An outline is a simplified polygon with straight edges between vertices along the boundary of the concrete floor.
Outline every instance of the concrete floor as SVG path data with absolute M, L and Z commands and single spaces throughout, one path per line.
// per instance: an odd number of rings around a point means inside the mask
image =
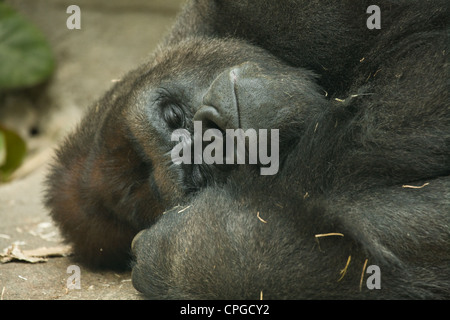
M 24 164 L 16 173 L 13 181 L 0 185 L 0 252 L 14 244 L 22 250 L 61 247 L 61 238 L 42 204 L 43 181 L 53 154 L 53 148 L 79 120 L 85 108 L 94 103 L 111 85 L 112 81 L 144 61 L 169 29 L 184 0 L 134 0 L 130 1 L 114 0 L 79 0 L 75 3 L 81 8 L 81 30 L 68 30 L 65 23 L 69 16 L 66 12 L 67 7 L 75 2 L 66 0 L 6 0 L 15 8 L 37 25 L 47 37 L 53 48 L 58 64 L 51 81 L 46 85 L 33 90 L 11 93 L 0 100 L 0 123 L 17 131 L 27 140 L 29 151 Z M 66 281 L 71 275 L 66 269 L 75 263 L 68 257 L 50 257 L 45 263 L 13 262 L 0 264 L 0 299 L 143 299 L 132 286 L 130 273 L 119 274 L 112 272 L 96 273 L 80 268 L 81 289 L 68 290 Z M 38 135 L 30 135 L 30 129 L 37 129 Z

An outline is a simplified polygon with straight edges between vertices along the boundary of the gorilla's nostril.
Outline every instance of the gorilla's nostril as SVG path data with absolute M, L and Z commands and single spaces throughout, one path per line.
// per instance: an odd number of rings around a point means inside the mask
M 215 108 L 211 106 L 202 106 L 195 114 L 193 119 L 195 120 L 193 121 L 204 121 L 209 120 L 215 122 L 217 122 L 213 120 L 220 118 L 220 115 L 216 108 Z
M 229 114 L 221 114 L 218 109 L 212 106 L 202 106 L 195 114 L 193 120 L 196 121 L 203 121 L 203 127 L 212 128 L 216 128 L 223 131 L 228 128 L 234 128 L 233 124 L 230 123 L 230 119 L 231 115 Z

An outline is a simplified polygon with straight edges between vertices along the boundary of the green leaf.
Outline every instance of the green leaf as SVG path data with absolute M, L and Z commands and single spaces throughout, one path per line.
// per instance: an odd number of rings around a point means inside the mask
M 40 31 L 25 19 L 4 3 L 0 2 L 0 89 L 9 89 L 32 86 L 40 83 L 47 79 L 53 71 L 55 64 L 51 49 L 45 38 Z
M 7 181 L 11 174 L 21 165 L 26 154 L 26 145 L 23 139 L 13 131 L 0 127 L 0 153 L 4 152 L 4 161 L 0 163 L 0 181 Z

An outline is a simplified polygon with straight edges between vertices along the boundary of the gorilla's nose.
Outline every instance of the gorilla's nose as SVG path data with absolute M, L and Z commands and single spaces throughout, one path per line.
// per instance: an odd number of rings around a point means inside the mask
M 256 63 L 251 62 L 247 62 L 226 70 L 219 75 L 213 82 L 203 98 L 203 106 L 198 110 L 194 116 L 194 121 L 201 121 L 207 125 L 216 126 L 223 130 L 228 129 L 235 129 L 239 128 L 246 129 L 250 128 L 257 129 L 260 123 L 265 111 L 261 110 L 261 106 L 265 104 L 267 95 L 266 91 L 270 89 L 261 69 Z

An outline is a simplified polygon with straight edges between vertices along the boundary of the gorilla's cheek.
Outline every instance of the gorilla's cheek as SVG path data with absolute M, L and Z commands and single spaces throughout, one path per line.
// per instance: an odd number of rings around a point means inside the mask
M 173 166 L 163 166 L 161 165 L 154 168 L 153 176 L 155 177 L 155 181 L 158 188 L 158 191 L 165 206 L 170 206 L 175 205 L 176 201 L 182 198 L 184 194 L 183 189 L 179 182 L 182 176 L 182 174 L 178 168 Z

